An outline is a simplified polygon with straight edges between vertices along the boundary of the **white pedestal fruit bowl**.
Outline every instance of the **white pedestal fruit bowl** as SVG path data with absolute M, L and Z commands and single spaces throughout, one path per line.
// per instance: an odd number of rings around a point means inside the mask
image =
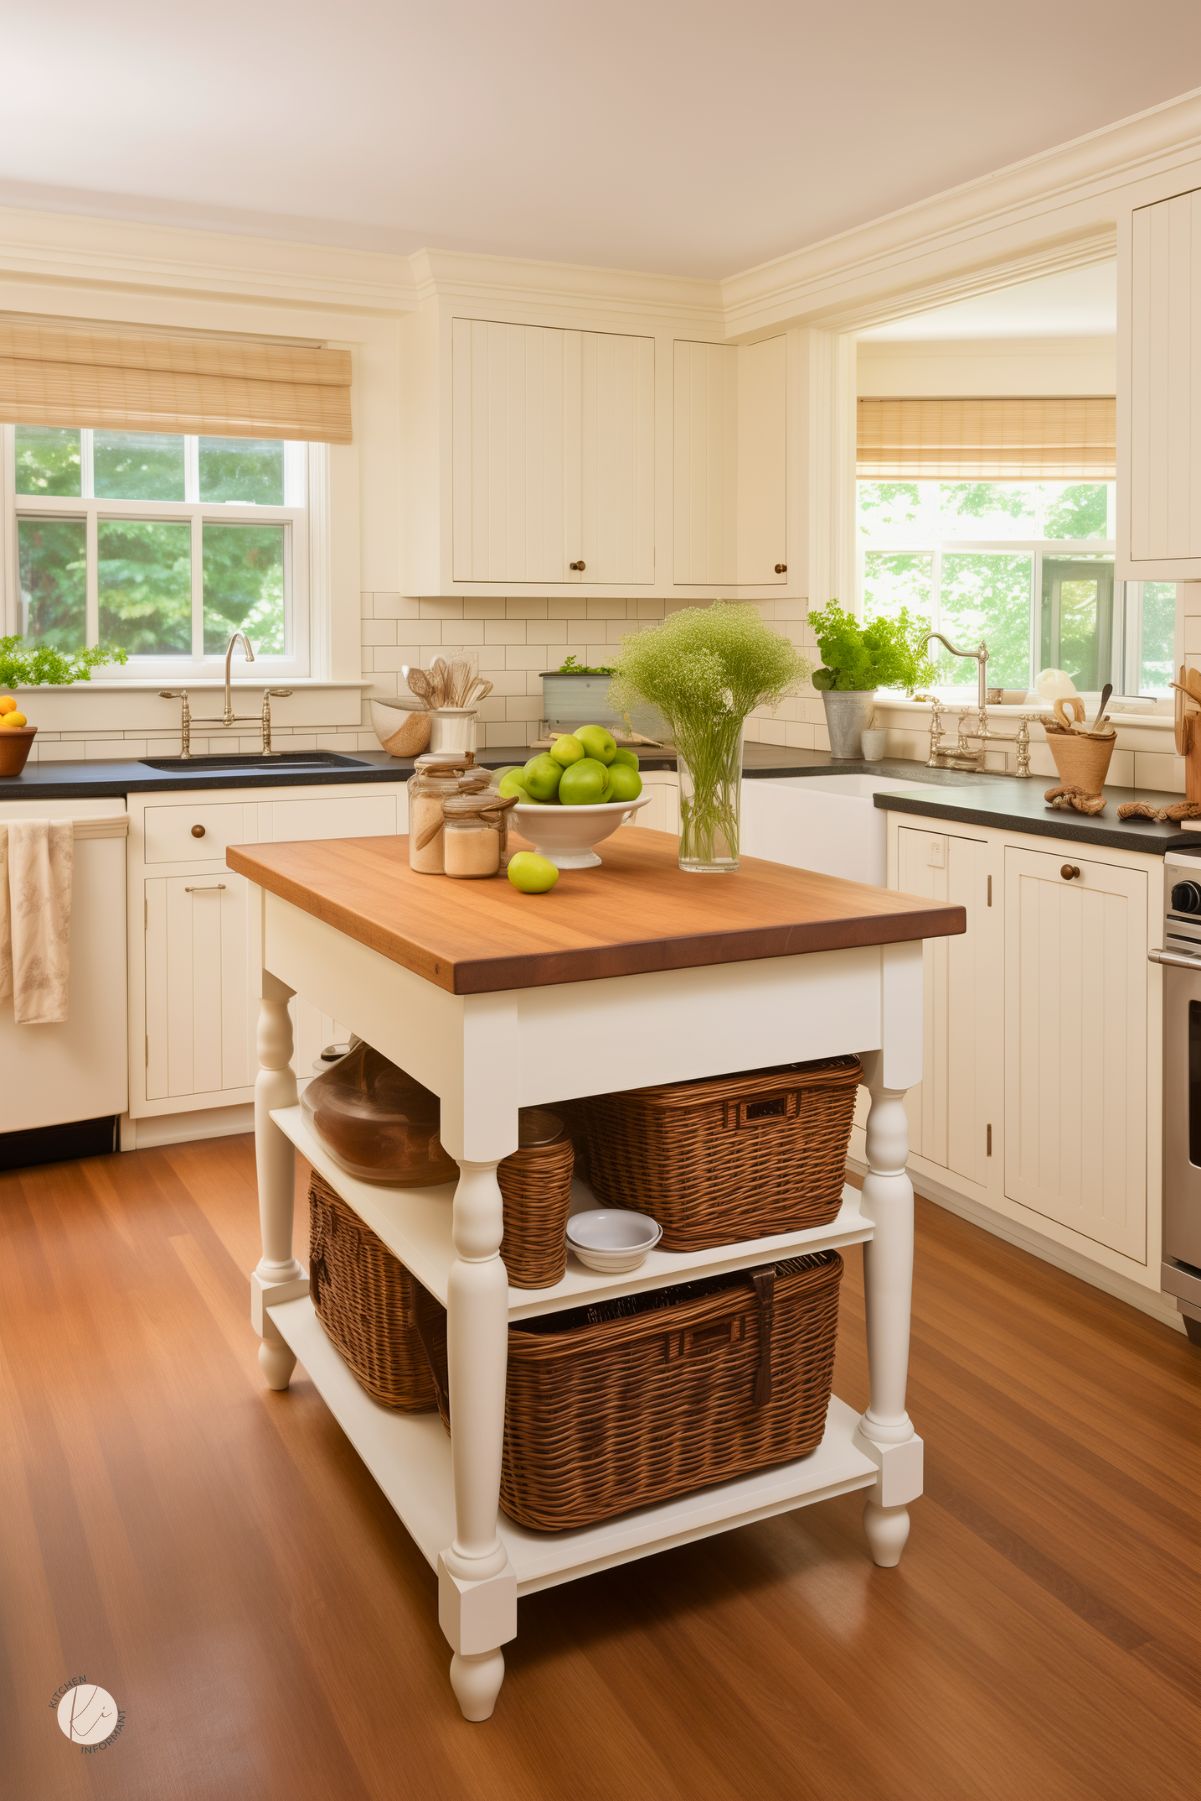
M 511 820 L 515 830 L 541 854 L 561 870 L 597 867 L 602 861 L 593 847 L 612 834 L 638 810 L 649 803 L 651 795 L 643 794 L 632 801 L 607 802 L 591 805 L 566 805 L 519 802 L 511 810 Z

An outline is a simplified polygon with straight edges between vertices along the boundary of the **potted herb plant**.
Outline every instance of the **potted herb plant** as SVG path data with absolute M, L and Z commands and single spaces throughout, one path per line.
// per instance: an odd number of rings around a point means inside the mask
M 930 628 L 926 621 L 901 609 L 894 617 L 879 616 L 864 625 L 835 600 L 831 600 L 824 608 L 809 611 L 809 623 L 816 637 L 823 664 L 813 673 L 813 686 L 822 694 L 833 758 L 858 758 L 861 754 L 861 733 L 871 722 L 877 688 L 901 689 L 910 693 L 933 678 L 933 665 L 921 643 Z
M 746 604 L 717 602 L 706 608 L 684 608 L 654 627 L 624 638 L 611 693 L 619 710 L 643 700 L 658 708 L 666 720 L 677 749 L 680 796 L 680 868 L 698 872 L 730 871 L 738 868 L 742 747 L 745 719 L 756 706 L 775 703 L 795 688 L 810 669 L 790 642 L 769 628 L 755 609 Z
M 591 723 L 603 724 L 612 730 L 623 730 L 658 743 L 668 736 L 665 722 L 659 711 L 643 703 L 619 712 L 610 699 L 611 679 L 615 673 L 613 666 L 584 664 L 573 654 L 568 654 L 558 670 L 545 672 L 541 676 L 543 695 L 543 719 L 552 731 L 571 732 L 576 726 Z

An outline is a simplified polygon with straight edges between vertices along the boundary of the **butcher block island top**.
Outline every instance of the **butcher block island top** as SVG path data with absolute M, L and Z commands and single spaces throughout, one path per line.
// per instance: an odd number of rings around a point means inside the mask
M 675 835 L 628 827 L 607 840 L 601 868 L 567 872 L 549 895 L 525 896 L 504 879 L 462 880 L 413 873 L 408 866 L 408 838 L 367 838 L 230 847 L 228 866 L 263 888 L 449 992 L 464 995 L 909 941 L 964 932 L 965 909 L 755 859 L 744 859 L 737 874 L 697 875 L 679 870 Z

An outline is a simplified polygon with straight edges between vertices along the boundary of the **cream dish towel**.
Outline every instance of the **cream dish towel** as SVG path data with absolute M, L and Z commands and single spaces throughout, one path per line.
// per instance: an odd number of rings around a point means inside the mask
M 0 823 L 0 1004 L 11 998 L 16 1024 L 63 1024 L 68 1018 L 69 947 L 72 892 L 74 829 L 71 820 L 40 820 Z

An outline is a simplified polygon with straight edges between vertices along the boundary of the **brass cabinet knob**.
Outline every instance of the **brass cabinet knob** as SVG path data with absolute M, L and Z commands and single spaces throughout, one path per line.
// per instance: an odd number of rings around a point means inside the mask
M 787 572 L 788 565 L 783 562 L 777 562 L 774 566 L 774 572 L 778 574 L 782 574 Z
M 194 824 L 191 828 L 191 834 L 195 839 L 203 838 L 206 834 L 206 828 L 201 824 Z
M 583 559 L 569 562 L 569 568 L 571 571 L 584 572 L 586 565 Z
M 1066 863 L 1061 866 L 1060 874 L 1065 881 L 1069 881 L 1079 878 L 1081 874 L 1080 866 Z

